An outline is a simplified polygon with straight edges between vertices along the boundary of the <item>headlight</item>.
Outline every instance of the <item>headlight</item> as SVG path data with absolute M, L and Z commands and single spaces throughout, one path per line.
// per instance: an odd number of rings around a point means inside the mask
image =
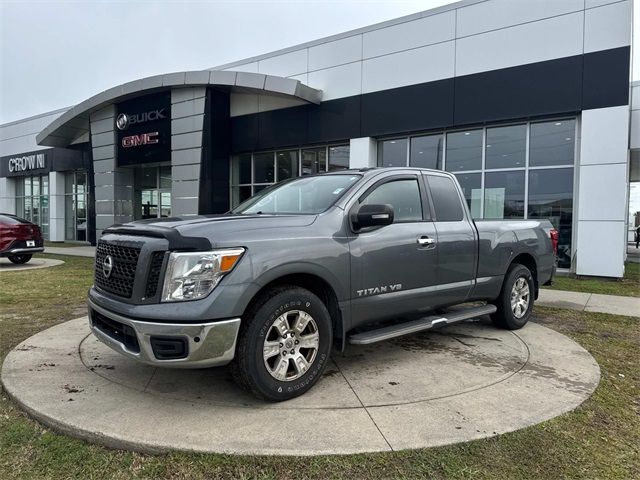
M 162 296 L 162 302 L 195 300 L 206 297 L 215 287 L 226 273 L 230 272 L 234 267 L 244 252 L 244 248 L 234 248 L 205 252 L 171 252 L 165 275 Z

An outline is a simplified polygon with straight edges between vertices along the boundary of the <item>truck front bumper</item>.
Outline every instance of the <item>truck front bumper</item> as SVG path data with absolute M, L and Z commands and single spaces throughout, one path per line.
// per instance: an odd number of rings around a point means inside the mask
M 228 364 L 234 358 L 236 341 L 241 319 L 237 318 L 205 323 L 159 323 L 132 319 L 105 309 L 89 299 L 88 304 L 89 322 L 91 330 L 98 339 L 116 351 L 128 357 L 143 363 L 155 366 L 179 368 L 204 368 Z

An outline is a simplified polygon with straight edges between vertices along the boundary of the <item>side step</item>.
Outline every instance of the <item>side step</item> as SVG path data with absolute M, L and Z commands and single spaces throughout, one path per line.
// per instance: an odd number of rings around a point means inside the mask
M 485 315 L 491 314 L 496 312 L 496 305 L 485 305 L 448 312 L 445 316 L 430 316 L 394 325 L 387 326 L 378 329 L 355 334 L 349 337 L 349 343 L 359 345 L 365 345 L 387 340 L 397 337 L 426 330 L 438 325 L 440 326 L 457 322 Z

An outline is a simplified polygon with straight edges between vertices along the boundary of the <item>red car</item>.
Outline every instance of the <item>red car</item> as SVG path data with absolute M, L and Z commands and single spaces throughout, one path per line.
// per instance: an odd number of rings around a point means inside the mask
M 8 257 L 10 261 L 16 264 L 23 264 L 29 261 L 34 253 L 45 251 L 44 250 L 42 234 L 39 226 L 26 220 L 10 214 L 4 214 L 0 213 L 0 257 Z

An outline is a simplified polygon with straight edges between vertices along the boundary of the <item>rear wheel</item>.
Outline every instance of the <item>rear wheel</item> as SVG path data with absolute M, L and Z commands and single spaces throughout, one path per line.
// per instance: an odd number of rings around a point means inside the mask
M 505 277 L 501 293 L 495 303 L 498 311 L 492 315 L 492 319 L 495 325 L 501 328 L 512 330 L 520 329 L 528 322 L 534 303 L 534 298 L 535 286 L 532 274 L 528 268 L 519 264 L 513 264 L 509 269 Z
M 325 306 L 317 296 L 302 288 L 291 286 L 274 288 L 262 296 L 247 313 L 243 319 L 244 324 L 238 337 L 236 356 L 232 365 L 233 377 L 240 386 L 261 398 L 272 401 L 281 401 L 299 396 L 311 388 L 321 376 L 328 362 L 332 344 L 332 326 L 330 316 Z
M 12 255 L 8 257 L 11 262 L 15 264 L 24 264 L 31 260 L 32 256 L 31 254 L 22 254 L 20 255 Z

